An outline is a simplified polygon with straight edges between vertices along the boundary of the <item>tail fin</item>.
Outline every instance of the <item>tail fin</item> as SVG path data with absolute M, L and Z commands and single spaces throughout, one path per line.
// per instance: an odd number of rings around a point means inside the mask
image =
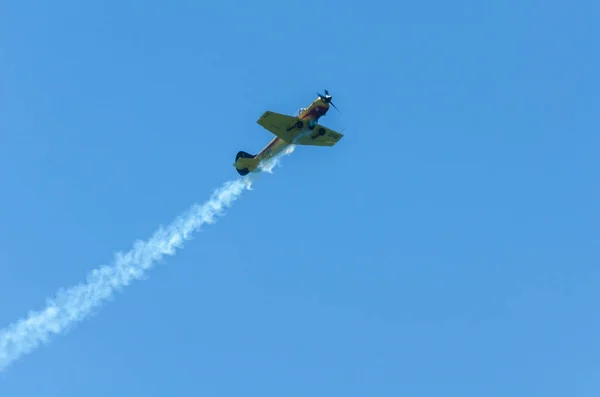
M 236 161 L 234 165 L 237 171 L 240 175 L 244 176 L 251 172 L 257 168 L 260 161 L 254 157 L 256 156 L 243 151 L 239 151 L 236 156 Z

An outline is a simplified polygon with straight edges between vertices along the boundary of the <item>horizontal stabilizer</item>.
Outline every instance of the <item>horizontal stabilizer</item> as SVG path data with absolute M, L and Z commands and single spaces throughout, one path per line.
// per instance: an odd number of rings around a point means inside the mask
M 249 154 L 243 151 L 239 151 L 236 156 L 236 160 L 234 164 L 233 164 L 239 174 L 243 176 L 251 172 L 257 168 L 259 164 L 259 160 L 255 158 L 257 156 Z

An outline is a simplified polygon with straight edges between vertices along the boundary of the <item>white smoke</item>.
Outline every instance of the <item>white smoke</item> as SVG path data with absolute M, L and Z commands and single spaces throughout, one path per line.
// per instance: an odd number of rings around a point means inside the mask
M 85 282 L 69 288 L 60 290 L 54 298 L 48 300 L 44 309 L 30 312 L 26 317 L 0 330 L 0 371 L 4 371 L 13 362 L 44 344 L 49 342 L 52 336 L 64 333 L 74 324 L 83 320 L 90 315 L 106 301 L 113 297 L 115 292 L 127 286 L 133 281 L 141 279 L 152 267 L 166 255 L 174 255 L 177 248 L 182 248 L 184 241 L 189 239 L 191 234 L 205 224 L 215 223 L 217 216 L 224 214 L 224 210 L 232 205 L 245 189 L 250 190 L 257 174 L 252 174 L 243 178 L 227 182 L 214 192 L 209 200 L 203 204 L 196 204 L 165 228 L 160 227 L 148 241 L 136 241 L 130 252 L 116 254 L 113 264 L 109 266 L 105 265 L 95 269 L 89 274 Z M 278 163 L 282 155 L 290 154 L 294 147 L 289 147 L 285 152 L 271 160 L 265 169 L 269 174 Z
M 272 173 L 273 168 L 278 165 L 282 156 L 290 154 L 294 152 L 295 148 L 295 144 L 290 144 L 284 148 L 281 153 L 267 160 L 264 160 L 260 163 L 258 168 L 263 172 Z

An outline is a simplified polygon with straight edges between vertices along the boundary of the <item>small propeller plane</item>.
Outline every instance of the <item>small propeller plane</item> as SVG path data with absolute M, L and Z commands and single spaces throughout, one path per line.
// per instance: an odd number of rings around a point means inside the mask
M 257 169 L 261 161 L 268 160 L 276 155 L 291 144 L 300 145 L 323 146 L 334 146 L 344 135 L 318 124 L 318 120 L 327 113 L 331 105 L 339 111 L 331 101 L 333 97 L 324 89 L 325 95 L 317 93 L 318 97 L 306 108 L 300 109 L 297 116 L 286 115 L 267 110 L 256 122 L 276 136 L 256 156 L 240 150 L 236 156 L 234 165 L 238 173 L 243 176 Z

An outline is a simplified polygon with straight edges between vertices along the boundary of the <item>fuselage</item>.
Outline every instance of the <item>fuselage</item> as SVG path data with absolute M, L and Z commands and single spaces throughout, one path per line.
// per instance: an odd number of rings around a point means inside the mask
M 305 128 L 313 129 L 320 117 L 326 114 L 329 109 L 330 105 L 319 97 L 315 100 L 306 108 L 302 110 L 298 116 L 301 120 L 305 121 Z M 278 154 L 288 146 L 291 144 L 278 137 L 275 137 L 255 157 L 260 161 L 266 160 Z

